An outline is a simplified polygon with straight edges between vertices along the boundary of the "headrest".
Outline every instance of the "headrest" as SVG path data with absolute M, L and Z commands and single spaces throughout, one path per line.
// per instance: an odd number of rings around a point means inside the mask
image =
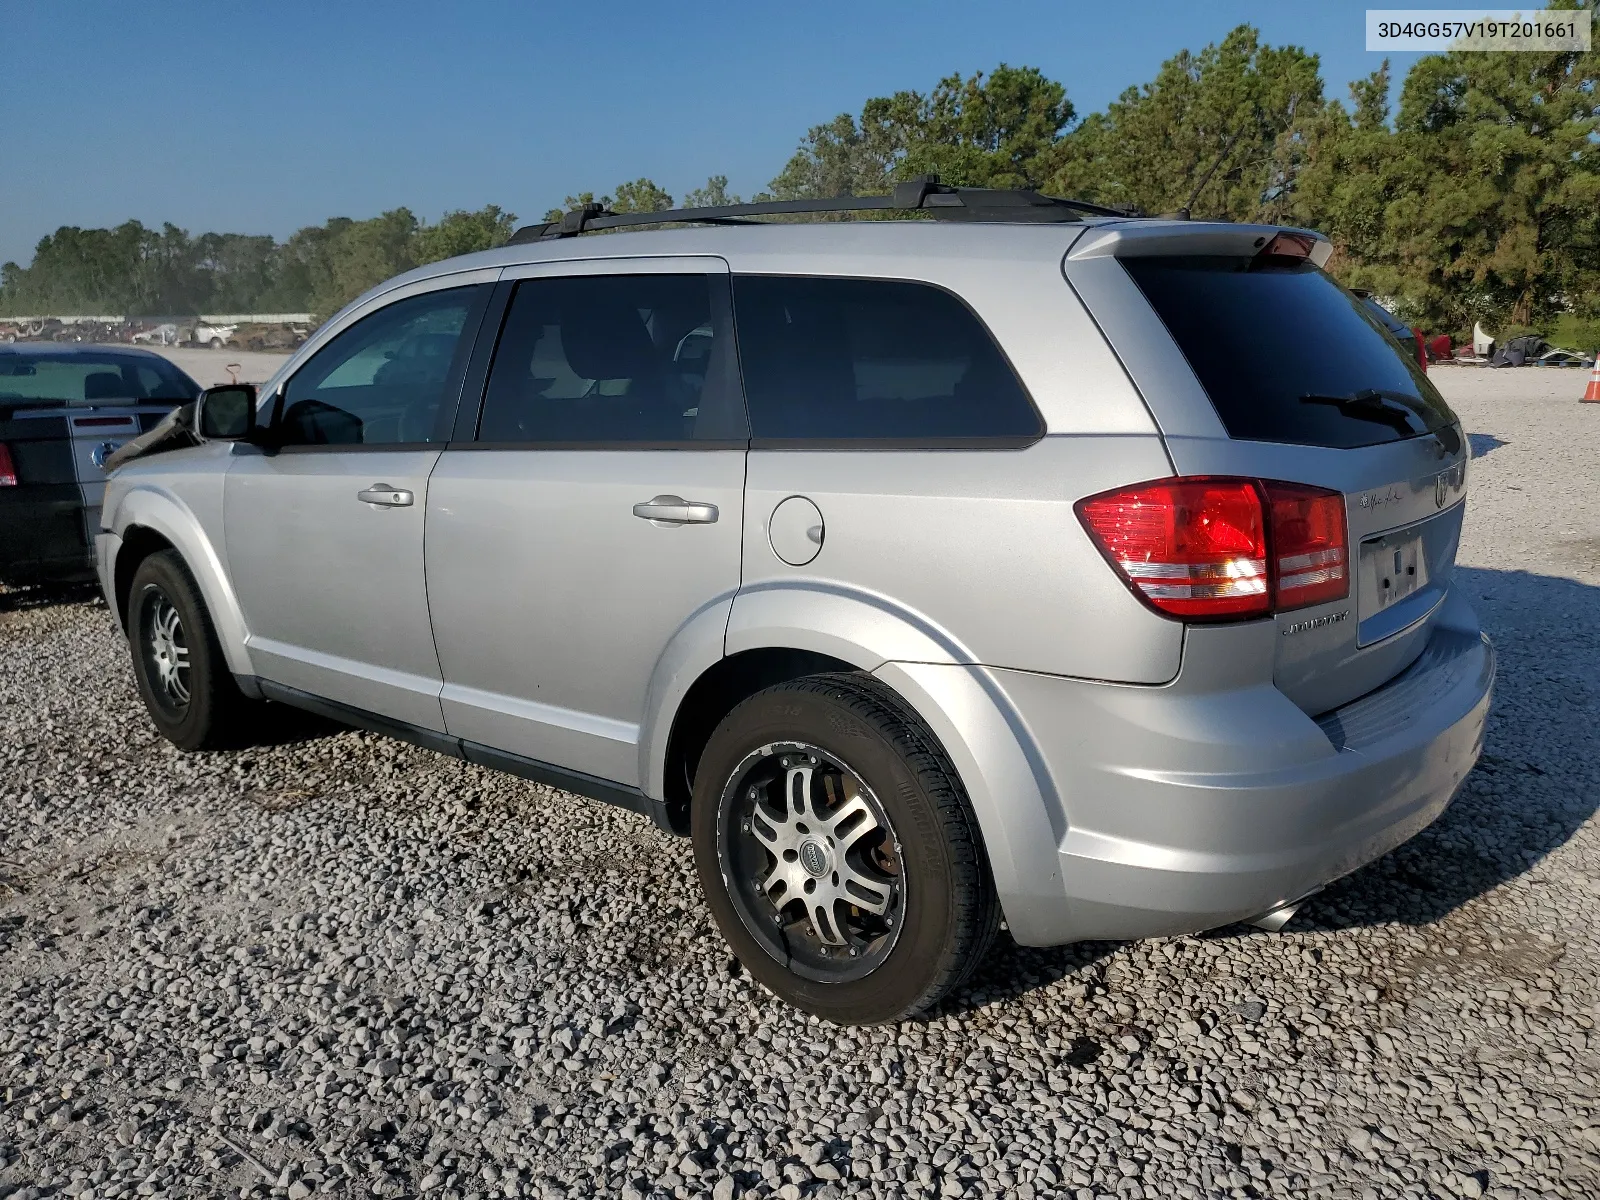
M 578 377 L 593 380 L 631 379 L 652 376 L 658 371 L 658 359 L 648 331 L 635 306 L 603 296 L 592 295 L 587 297 L 576 297 L 563 307 L 560 318 L 561 344 L 570 368 Z
M 113 371 L 104 371 L 88 374 L 84 380 L 84 400 L 116 398 L 133 398 L 133 389 L 125 383 L 120 373 Z

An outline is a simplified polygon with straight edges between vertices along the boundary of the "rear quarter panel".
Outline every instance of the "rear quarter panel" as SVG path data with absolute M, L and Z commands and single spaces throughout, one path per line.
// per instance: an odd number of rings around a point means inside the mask
M 870 637 L 887 659 L 980 664 L 1129 682 L 1164 683 L 1178 672 L 1183 627 L 1149 612 L 1118 580 L 1087 536 L 1072 507 L 1076 499 L 1134 479 L 1167 474 L 1170 468 L 1155 436 L 1060 436 L 1047 437 L 1027 449 L 986 451 L 752 451 L 748 461 L 742 590 L 735 602 L 735 625 L 744 624 L 744 612 L 773 605 L 772 592 L 803 592 L 813 599 L 793 619 L 823 620 L 829 612 L 872 611 L 872 625 L 898 623 L 909 631 L 904 639 L 854 630 L 808 630 L 806 636 L 835 633 L 849 640 Z M 776 506 L 795 494 L 809 497 L 824 515 L 824 541 L 814 561 L 797 568 L 774 552 L 768 529 Z M 831 600 L 840 595 L 859 598 L 860 607 L 846 609 Z

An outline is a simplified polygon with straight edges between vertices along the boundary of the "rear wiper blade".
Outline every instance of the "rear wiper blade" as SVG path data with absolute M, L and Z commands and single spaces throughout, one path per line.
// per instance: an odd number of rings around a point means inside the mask
M 1412 422 L 1418 416 L 1414 409 L 1371 389 L 1364 389 L 1351 394 L 1341 396 L 1333 395 L 1307 394 L 1300 397 L 1300 403 L 1333 406 L 1359 419 L 1365 419 L 1387 425 L 1401 433 L 1418 434 L 1427 432 L 1426 427 L 1416 428 Z
M 1453 426 L 1430 427 L 1417 399 L 1404 393 L 1367 388 L 1343 396 L 1308 394 L 1300 396 L 1300 403 L 1331 405 L 1354 417 L 1386 425 L 1400 433 L 1415 436 L 1431 435 L 1437 438 L 1449 454 L 1456 454 L 1462 448 L 1459 435 Z

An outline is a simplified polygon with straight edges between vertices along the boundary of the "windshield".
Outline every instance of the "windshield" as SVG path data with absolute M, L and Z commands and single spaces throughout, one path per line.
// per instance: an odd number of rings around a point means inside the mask
M 1122 262 L 1176 340 L 1232 438 L 1352 449 L 1417 436 L 1454 426 L 1456 418 L 1413 357 L 1401 347 L 1364 303 L 1306 260 L 1193 256 L 1127 258 Z
M 195 399 L 201 388 L 178 368 L 159 358 L 134 357 L 112 353 L 75 355 L 68 357 L 8 353 L 0 356 L 0 403 L 42 400 L 70 403 L 97 403 L 167 401 L 175 403 Z

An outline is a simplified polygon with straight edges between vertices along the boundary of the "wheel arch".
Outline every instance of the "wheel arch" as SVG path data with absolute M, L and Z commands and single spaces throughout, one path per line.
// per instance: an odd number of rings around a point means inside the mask
M 230 671 L 236 676 L 251 677 L 254 673 L 245 643 L 248 629 L 218 554 L 194 514 L 171 496 L 148 488 L 135 488 L 122 497 L 116 513 L 116 531 L 121 540 L 113 570 L 119 623 L 126 624 L 128 590 L 139 563 L 150 554 L 169 548 L 178 553 L 199 587 Z
M 114 564 L 114 599 L 116 619 L 126 634 L 128 625 L 129 608 L 128 604 L 133 578 L 140 563 L 154 553 L 174 548 L 170 540 L 155 530 L 142 525 L 130 525 L 124 531 Z
M 859 595 L 831 585 L 754 588 L 715 608 L 727 624 L 724 638 L 702 638 L 697 655 L 679 653 L 672 665 L 673 687 L 651 690 L 661 706 L 649 709 L 656 721 L 640 742 L 645 793 L 666 801 L 676 829 L 686 828 L 690 778 L 706 739 L 731 709 L 753 692 L 803 675 L 839 671 L 873 674 L 939 741 L 973 805 L 1006 921 L 1019 941 L 1036 945 L 1061 898 L 1062 885 L 1057 849 L 1065 832 L 1064 810 L 1050 773 L 1027 726 L 990 671 L 977 664 L 956 639 L 877 597 Z
M 855 664 L 812 651 L 789 646 L 769 646 L 750 649 L 717 659 L 690 683 L 676 706 L 661 748 L 660 773 L 650 779 L 655 792 L 665 803 L 669 820 L 676 833 L 687 833 L 694 770 L 713 731 L 741 701 L 766 688 L 810 675 L 859 669 Z
M 892 658 L 946 662 L 971 661 L 965 650 L 941 630 L 877 596 L 817 580 L 758 585 L 718 597 L 693 614 L 677 632 L 655 666 L 647 693 L 639 739 L 639 778 L 645 795 L 665 802 L 676 828 L 687 830 L 688 782 L 706 739 L 729 710 L 751 693 L 800 676 L 833 671 L 873 671 Z

